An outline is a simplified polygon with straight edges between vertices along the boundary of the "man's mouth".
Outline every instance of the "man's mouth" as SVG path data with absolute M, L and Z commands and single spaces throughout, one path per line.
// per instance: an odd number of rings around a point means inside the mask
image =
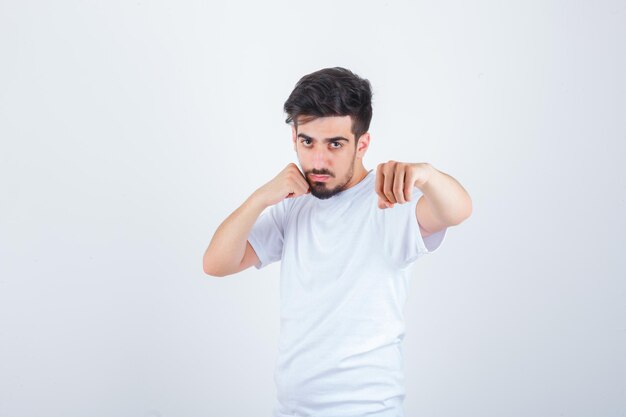
M 331 176 L 325 175 L 315 175 L 311 174 L 310 177 L 313 181 L 327 181 L 330 177 Z

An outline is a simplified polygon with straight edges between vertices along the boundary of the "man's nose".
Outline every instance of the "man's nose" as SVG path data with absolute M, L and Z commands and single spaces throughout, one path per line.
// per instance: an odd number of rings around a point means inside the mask
M 327 155 L 325 151 L 323 150 L 315 150 L 313 156 L 313 161 L 312 161 L 314 169 L 322 169 L 327 166 Z

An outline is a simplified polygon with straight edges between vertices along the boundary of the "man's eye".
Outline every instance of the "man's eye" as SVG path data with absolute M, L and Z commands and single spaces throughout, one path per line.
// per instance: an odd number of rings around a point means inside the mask
M 344 145 L 338 142 L 331 142 L 332 145 L 339 145 L 333 148 L 338 149 L 344 146 Z M 302 139 L 301 143 L 308 145 L 311 140 L 309 139 Z

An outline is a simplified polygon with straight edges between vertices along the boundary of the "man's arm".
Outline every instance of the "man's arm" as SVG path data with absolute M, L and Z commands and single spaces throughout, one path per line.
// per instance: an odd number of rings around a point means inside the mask
M 255 251 L 248 242 L 248 238 L 258 218 L 265 209 L 282 201 L 286 198 L 294 198 L 311 192 L 306 179 L 295 163 L 290 163 L 270 181 L 258 189 L 218 227 L 203 257 L 203 269 L 206 274 L 219 277 L 232 274 L 259 263 L 259 259 Z
M 378 205 L 380 209 L 392 208 L 396 203 L 403 204 L 410 200 L 413 187 L 417 188 L 423 193 L 416 205 L 416 218 L 423 238 L 450 226 L 459 224 L 471 215 L 472 209 L 472 202 L 470 196 L 460 184 L 452 177 L 435 169 L 430 163 L 407 163 L 390 160 L 377 166 L 375 191 L 378 195 Z
M 418 202 L 416 206 L 416 219 L 422 232 L 422 237 L 426 237 L 438 231 L 451 226 L 458 225 L 470 216 L 472 212 L 472 203 L 471 198 L 462 186 L 452 177 L 444 173 L 439 171 L 429 164 L 429 168 L 431 172 L 428 176 L 426 182 L 420 184 L 419 187 L 423 194 Z
M 258 263 L 258 258 L 247 240 L 251 230 L 259 216 L 267 206 L 258 196 L 255 191 L 245 202 L 223 221 L 216 231 L 203 257 L 203 269 L 206 274 L 213 276 L 220 277 L 238 272 L 244 268 Z

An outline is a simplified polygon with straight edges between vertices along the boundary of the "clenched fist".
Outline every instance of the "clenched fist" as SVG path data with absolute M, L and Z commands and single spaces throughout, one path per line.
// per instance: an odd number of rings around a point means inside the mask
M 310 193 L 309 184 L 295 163 L 290 163 L 270 181 L 258 189 L 256 192 L 267 206 L 276 204 L 286 198 L 293 198 Z
M 428 181 L 432 171 L 429 163 L 404 163 L 391 160 L 387 162 L 379 164 L 376 171 L 375 190 L 378 195 L 378 207 L 382 209 L 393 207 L 395 203 L 403 204 L 411 200 L 411 193 L 414 186 L 419 188 Z

